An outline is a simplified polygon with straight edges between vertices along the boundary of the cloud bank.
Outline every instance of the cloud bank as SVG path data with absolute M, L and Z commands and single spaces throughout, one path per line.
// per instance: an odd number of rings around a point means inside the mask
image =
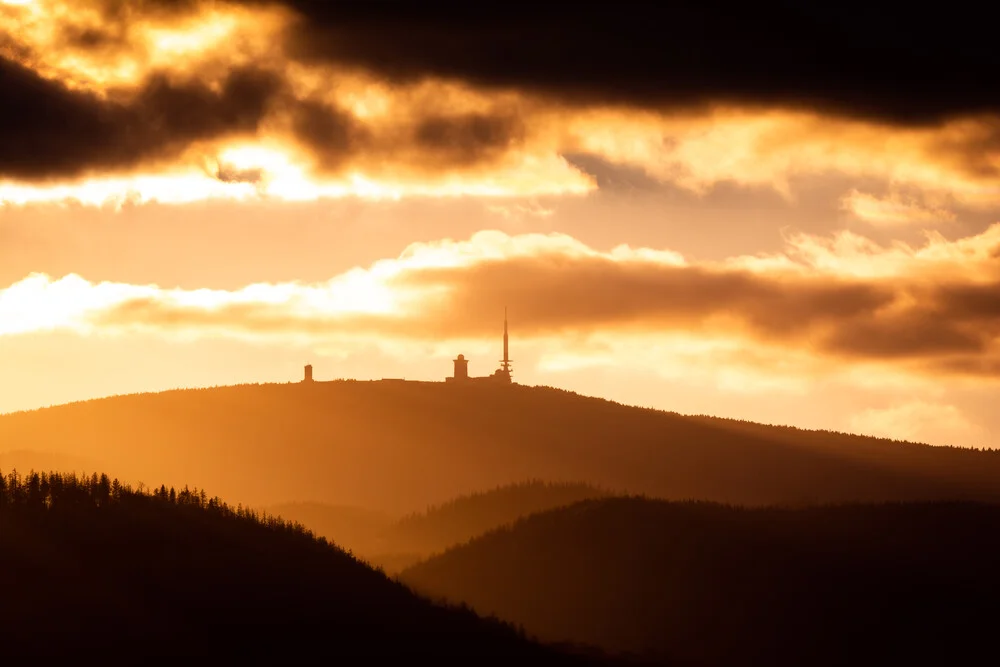
M 236 291 L 167 289 L 152 285 L 94 284 L 73 275 L 58 280 L 36 274 L 0 292 L 0 334 L 12 335 L 52 329 L 71 329 L 85 334 L 143 332 L 185 337 L 228 336 L 328 343 L 337 340 L 435 343 L 495 338 L 497 314 L 506 304 L 516 316 L 518 339 L 546 341 L 644 340 L 652 344 L 668 340 L 689 351 L 701 345 L 712 364 L 712 345 L 740 352 L 746 364 L 759 357 L 762 372 L 801 374 L 831 370 L 848 361 L 926 377 L 952 376 L 991 381 L 1000 378 L 1000 223 L 979 235 L 951 242 L 932 234 L 920 248 L 898 243 L 887 248 L 847 232 L 832 238 L 791 236 L 783 253 L 732 258 L 721 262 L 691 262 L 672 251 L 622 246 L 601 252 L 565 235 L 478 233 L 467 240 L 414 244 L 398 257 L 344 273 L 323 284 L 257 284 Z M 771 368 L 775 358 L 806 359 L 800 369 Z
M 343 196 L 521 196 L 586 193 L 597 184 L 563 157 L 569 154 L 591 154 L 699 192 L 723 182 L 776 189 L 789 196 L 795 176 L 836 173 L 914 188 L 965 206 L 993 206 L 1000 202 L 1000 93 L 989 83 L 998 64 L 995 51 L 976 47 L 975 25 L 963 26 L 962 49 L 951 48 L 947 13 L 922 18 L 916 10 L 886 15 L 848 3 L 833 13 L 802 3 L 767 3 L 744 9 L 707 3 L 623 3 L 613 10 L 506 4 L 500 9 L 439 3 L 331 3 L 306 1 L 32 0 L 0 3 L 0 83 L 10 101 L 0 112 L 0 201 L 19 203 L 75 198 L 98 204 L 110 184 L 136 192 L 139 200 L 168 198 L 154 179 L 204 180 L 196 189 L 205 197 L 310 199 Z M 870 219 L 889 220 L 894 214 L 885 206 L 864 208 Z

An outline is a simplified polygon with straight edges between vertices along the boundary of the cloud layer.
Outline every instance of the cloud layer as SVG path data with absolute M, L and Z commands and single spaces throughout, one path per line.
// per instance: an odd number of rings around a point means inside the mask
M 993 50 L 949 49 L 941 17 L 900 28 L 918 14 L 884 17 L 866 7 L 863 22 L 844 8 L 836 14 L 793 3 L 756 5 L 752 10 L 684 2 L 663 10 L 653 3 L 625 3 L 611 12 L 595 9 L 506 5 L 500 10 L 440 3 L 330 3 L 301 0 L 212 2 L 34 0 L 26 4 L 0 3 L 0 82 L 12 102 L 0 109 L 0 201 L 24 203 L 70 197 L 92 202 L 110 181 L 143 199 L 163 198 L 152 178 L 200 179 L 202 196 L 306 198 L 345 196 L 580 194 L 596 188 L 594 180 L 565 160 L 568 154 L 591 154 L 612 163 L 641 169 L 655 179 L 701 192 L 721 182 L 776 189 L 790 197 L 795 177 L 836 173 L 930 193 L 945 216 L 949 205 L 994 206 L 1000 202 L 1000 97 L 986 81 L 996 66 Z M 869 201 L 860 192 L 853 209 L 872 220 L 927 219 L 916 212 Z M 935 37 L 915 46 L 900 42 L 900 35 Z
M 68 89 L 56 82 L 46 80 L 27 68 L 0 59 L 0 89 L 9 92 L 0 108 L 0 141 L 5 146 L 0 155 L 0 173 L 29 180 L 107 171 L 129 170 L 139 165 L 176 159 L 198 141 L 234 135 L 255 134 L 281 82 L 273 75 L 253 68 L 230 72 L 217 91 L 197 82 L 175 84 L 161 76 L 151 78 L 125 103 L 100 98 L 96 94 Z
M 73 275 L 55 281 L 35 275 L 0 292 L 0 321 L 7 323 L 5 334 L 64 328 L 87 332 L 153 331 L 170 335 L 260 337 L 291 341 L 367 340 L 441 342 L 495 337 L 497 312 L 506 305 L 514 311 L 520 340 L 596 340 L 608 335 L 620 340 L 673 341 L 682 346 L 721 345 L 743 350 L 744 361 L 758 355 L 768 365 L 777 353 L 809 359 L 805 372 L 844 363 L 879 364 L 895 372 L 997 379 L 1000 371 L 1000 223 L 980 235 L 951 242 L 933 234 L 923 247 L 881 247 L 854 235 L 828 239 L 804 236 L 790 238 L 784 253 L 694 264 L 669 251 L 623 246 L 601 252 L 564 235 L 478 233 L 468 240 L 415 244 L 397 258 L 347 272 L 321 285 L 261 284 L 234 291 L 202 290 L 189 291 L 110 283 L 94 284 Z M 789 370 L 761 368 L 765 373 Z
M 458 7 L 449 2 L 328 3 L 321 0 L 287 0 L 299 17 L 288 37 L 288 52 L 297 59 L 352 64 L 401 82 L 430 76 L 452 78 L 482 86 L 528 90 L 571 104 L 616 103 L 659 110 L 717 104 L 804 108 L 904 125 L 936 123 L 949 117 L 1000 111 L 1000 94 L 989 84 L 1000 61 L 988 46 L 989 34 L 985 27 L 963 19 L 956 9 L 923 13 L 909 4 L 900 12 L 874 9 L 869 3 L 843 2 L 832 8 L 797 2 L 767 2 L 744 6 L 714 1 L 652 3 L 627 0 L 609 8 L 596 4 L 542 6 L 524 2 L 504 3 L 502 8 L 474 3 Z

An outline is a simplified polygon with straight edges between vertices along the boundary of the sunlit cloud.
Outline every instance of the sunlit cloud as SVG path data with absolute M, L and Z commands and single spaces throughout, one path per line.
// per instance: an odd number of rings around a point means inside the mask
M 820 236 L 802 233 L 793 233 L 786 236 L 786 248 L 781 252 L 731 258 L 721 263 L 726 266 L 760 272 L 788 272 L 871 279 L 905 278 L 914 282 L 938 282 L 945 278 L 964 281 L 974 284 L 989 284 L 1000 279 L 1000 266 L 996 260 L 1000 243 L 1000 224 L 994 224 L 978 235 L 950 240 L 937 231 L 925 231 L 925 244 L 916 246 L 897 240 L 885 247 L 862 235 L 849 231 L 839 231 L 830 236 Z
M 721 181 L 772 189 L 790 198 L 794 197 L 793 179 L 798 176 L 840 174 L 858 178 L 874 178 L 900 186 L 909 186 L 939 197 L 946 195 L 967 206 L 993 206 L 1000 202 L 1000 148 L 996 147 L 999 132 L 996 118 L 965 119 L 929 128 L 899 128 L 805 112 L 748 110 L 721 107 L 708 112 L 664 116 L 653 113 L 597 112 L 579 115 L 569 126 L 579 149 L 619 164 L 640 167 L 654 178 L 702 193 Z
M 184 204 L 206 200 L 244 201 L 266 199 L 297 202 L 354 197 L 375 200 L 396 200 L 406 197 L 454 197 L 473 196 L 496 198 L 536 194 L 582 194 L 593 188 L 591 179 L 575 170 L 558 156 L 545 164 L 528 160 L 505 171 L 482 177 L 456 175 L 449 177 L 390 182 L 374 180 L 357 171 L 332 178 L 315 178 L 285 154 L 260 146 L 238 146 L 202 160 L 201 167 L 185 171 L 85 178 L 77 181 L 52 184 L 0 181 L 0 204 L 15 205 L 76 203 L 97 207 L 147 203 Z
M 693 262 L 670 250 L 621 246 L 601 251 L 564 234 L 509 235 L 494 231 L 480 232 L 468 239 L 412 244 L 397 257 L 353 269 L 322 283 L 254 284 L 238 290 L 190 290 L 112 283 L 91 283 L 76 275 L 58 279 L 36 274 L 0 292 L 0 334 L 11 335 L 60 329 L 87 335 L 146 333 L 184 338 L 221 337 L 321 345 L 370 343 L 435 345 L 493 339 L 497 311 L 508 305 L 517 315 L 519 340 L 551 345 L 539 356 L 550 370 L 611 363 L 638 369 L 655 367 L 663 377 L 682 378 L 696 372 L 729 391 L 805 391 L 809 378 L 855 374 L 863 368 L 883 378 L 954 376 L 987 381 L 1000 377 L 1000 317 L 995 296 L 1000 282 L 994 259 L 1000 248 L 1000 224 L 981 234 L 951 242 L 935 237 L 919 248 L 865 244 L 862 251 L 817 236 L 791 238 L 781 261 L 755 265 L 759 258 L 734 258 L 727 262 Z M 839 276 L 830 266 L 842 246 L 845 271 Z M 922 276 L 932 266 L 933 280 Z
M 487 205 L 487 210 L 508 220 L 519 220 L 527 217 L 542 218 L 546 218 L 550 217 L 556 213 L 554 209 L 542 206 L 536 202 L 530 202 L 526 204 L 493 204 Z
M 70 202 L 99 207 L 107 206 L 118 208 L 126 204 L 141 204 L 155 201 L 166 204 L 182 204 L 211 199 L 245 200 L 258 195 L 258 190 L 250 183 L 233 183 L 210 178 L 199 172 L 190 173 L 137 175 L 129 177 L 91 178 L 77 182 L 52 185 L 40 185 L 0 182 L 0 203 L 11 205 L 50 203 L 60 204 Z
M 220 77 L 226 69 L 279 55 L 277 44 L 279 34 L 288 24 L 291 14 L 277 5 L 249 7 L 236 2 L 178 4 L 172 11 L 167 2 L 154 9 L 152 4 L 145 9 L 103 0 L 34 0 L 0 3 L 0 31 L 14 47 L 0 48 L 0 54 L 27 65 L 47 78 L 57 80 L 74 89 L 93 91 L 101 94 L 125 92 L 156 71 L 167 71 L 177 74 L 197 72 L 201 77 Z
M 858 218 L 878 227 L 917 226 L 933 227 L 935 224 L 953 222 L 957 219 L 955 213 L 943 208 L 926 206 L 911 198 L 904 198 L 898 192 L 885 197 L 879 197 L 852 189 L 841 200 L 842 208 Z
M 567 345 L 565 341 L 554 340 L 542 350 L 537 369 L 552 374 L 595 368 L 606 368 L 625 375 L 632 374 L 651 375 L 663 380 L 684 382 L 687 386 L 708 387 L 725 392 L 747 394 L 761 392 L 803 395 L 812 387 L 814 375 L 837 373 L 832 364 L 803 350 L 796 350 L 760 343 L 751 345 L 741 337 L 723 332 L 709 335 L 667 331 L 642 333 L 599 332 Z
M 838 122 L 791 114 L 717 114 L 687 119 L 623 113 L 591 115 L 570 110 L 523 109 L 522 122 L 527 129 L 514 146 L 493 148 L 469 143 L 467 158 L 457 150 L 461 141 L 477 142 L 473 135 L 441 136 L 447 152 L 414 138 L 425 121 L 408 121 L 400 96 L 392 102 L 393 120 L 374 121 L 361 115 L 329 120 L 333 123 L 350 123 L 358 145 L 343 144 L 336 167 L 326 167 L 316 144 L 299 143 L 282 128 L 288 125 L 279 111 L 263 125 L 259 136 L 192 150 L 171 169 L 184 172 L 206 162 L 205 154 L 218 168 L 203 177 L 218 180 L 227 165 L 256 173 L 266 195 L 295 201 L 358 196 L 390 198 L 412 196 L 442 196 L 529 197 L 545 195 L 582 195 L 597 188 L 593 178 L 568 162 L 564 155 L 585 152 L 621 165 L 642 169 L 653 178 L 701 193 L 723 181 L 772 189 L 794 198 L 794 177 L 835 173 L 890 182 L 973 208 L 1000 204 L 1000 175 L 978 173 L 961 162 L 975 143 L 972 136 L 942 150 L 936 132 L 898 132 L 859 124 L 837 128 Z M 930 225 L 954 220 L 954 214 L 944 208 L 923 206 L 897 197 L 879 198 L 852 190 L 845 195 L 843 207 L 874 225 Z M 9 179 L 2 182 L 0 200 L 10 202 L 59 200 L 82 186 L 65 180 L 36 185 Z M 127 180 L 163 177 L 155 173 L 94 177 L 91 181 L 107 180 L 106 190 L 120 189 Z M 498 203 L 494 211 L 502 215 L 546 215 L 547 208 L 514 208 Z M 231 197 L 228 189 L 203 186 L 199 197 Z M 169 197 L 151 193 L 143 198 L 169 202 Z M 464 132 L 461 118 L 451 121 L 456 132 Z M 84 194 L 80 201 L 94 201 Z

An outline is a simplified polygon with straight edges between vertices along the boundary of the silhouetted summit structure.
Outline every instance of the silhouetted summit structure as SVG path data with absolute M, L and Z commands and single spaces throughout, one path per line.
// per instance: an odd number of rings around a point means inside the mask
M 470 377 L 468 369 L 469 360 L 463 354 L 459 354 L 453 361 L 454 366 L 453 375 L 445 378 L 446 382 L 466 383 L 471 382 L 487 382 L 503 384 L 512 384 L 512 361 L 509 357 L 509 339 L 508 334 L 507 311 L 505 306 L 504 319 L 503 342 L 503 358 L 500 362 L 500 367 L 491 375 L 479 377 Z M 303 384 L 309 384 L 314 382 L 312 365 L 305 365 L 304 370 Z M 402 378 L 382 378 L 382 381 L 390 381 L 399 382 L 406 381 Z
M 449 378 L 446 378 L 446 381 L 461 381 L 468 380 L 468 361 L 463 354 L 459 354 L 457 358 L 454 361 L 454 368 L 453 377 Z
M 470 377 L 468 373 L 468 361 L 462 353 L 453 360 L 454 366 L 453 376 L 445 378 L 446 382 L 461 383 L 476 381 L 480 382 L 485 381 L 506 384 L 512 384 L 512 362 L 509 358 L 508 344 L 509 342 L 508 333 L 507 310 L 505 306 L 503 338 L 503 358 L 500 362 L 501 366 L 492 375 L 481 377 Z
M 501 363 L 501 367 L 495 375 L 500 374 L 505 374 L 509 383 L 511 380 L 512 362 L 509 358 L 508 349 L 508 334 L 507 309 L 505 306 L 503 343 L 504 356 L 500 363 Z

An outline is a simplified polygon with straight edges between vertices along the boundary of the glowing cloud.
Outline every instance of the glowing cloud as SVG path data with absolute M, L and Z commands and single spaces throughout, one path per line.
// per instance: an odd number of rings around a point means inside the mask
M 841 199 L 842 208 L 858 218 L 866 221 L 875 226 L 886 227 L 913 225 L 931 226 L 937 223 L 953 222 L 956 218 L 954 213 L 943 208 L 927 207 L 912 199 L 906 199 L 897 193 L 881 198 L 853 189 Z
M 109 283 L 92 284 L 74 275 L 57 280 L 36 274 L 0 292 L 1 335 L 56 329 L 93 333 L 152 332 L 185 337 L 230 336 L 328 344 L 332 341 L 442 342 L 492 336 L 495 311 L 504 303 L 517 310 L 522 341 L 572 341 L 572 345 L 558 344 L 544 363 L 559 366 L 599 363 L 602 357 L 646 359 L 657 349 L 663 373 L 684 374 L 701 362 L 720 368 L 719 383 L 753 388 L 745 373 L 771 377 L 771 384 L 795 390 L 804 377 L 843 371 L 855 364 L 882 368 L 884 373 L 1000 378 L 1000 317 L 995 296 L 1000 285 L 995 258 L 1000 249 L 1000 223 L 983 234 L 952 242 L 931 238 L 923 248 L 881 247 L 869 242 L 843 245 L 829 239 L 798 237 L 790 241 L 782 262 L 749 257 L 714 263 L 691 263 L 672 251 L 621 246 L 602 252 L 566 235 L 479 233 L 467 240 L 412 244 L 397 258 L 354 269 L 320 284 L 257 284 L 238 290 L 187 290 Z

